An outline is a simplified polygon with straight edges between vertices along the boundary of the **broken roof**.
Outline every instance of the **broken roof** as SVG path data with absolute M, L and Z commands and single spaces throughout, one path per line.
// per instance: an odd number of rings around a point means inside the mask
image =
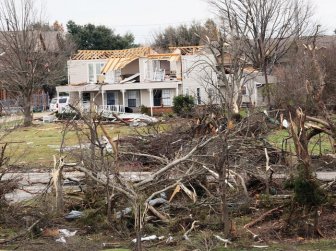
M 181 61 L 181 54 L 177 53 L 166 53 L 162 54 L 151 54 L 146 57 L 150 59 L 160 60 L 177 61 Z
M 70 59 L 75 60 L 86 60 L 101 59 L 122 58 L 136 58 L 146 56 L 150 54 L 152 50 L 151 48 L 147 47 L 137 47 L 139 48 L 134 48 L 122 50 L 79 50 L 77 54 L 76 54 Z

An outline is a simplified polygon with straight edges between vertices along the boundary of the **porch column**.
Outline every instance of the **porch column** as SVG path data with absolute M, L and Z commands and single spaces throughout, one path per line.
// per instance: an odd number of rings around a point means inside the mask
M 149 92 L 150 96 L 149 94 L 150 98 L 150 104 L 151 116 L 153 116 L 153 89 L 149 89 Z
M 123 99 L 123 106 L 124 110 L 126 106 L 125 93 L 126 91 L 125 90 L 121 90 Z
M 102 90 L 101 92 L 102 96 L 102 110 L 104 110 L 105 102 L 104 98 L 105 96 L 106 91 Z
M 83 108 L 83 98 L 82 91 L 77 92 L 79 93 L 79 102 L 78 100 L 79 104 L 79 106 L 82 110 Z

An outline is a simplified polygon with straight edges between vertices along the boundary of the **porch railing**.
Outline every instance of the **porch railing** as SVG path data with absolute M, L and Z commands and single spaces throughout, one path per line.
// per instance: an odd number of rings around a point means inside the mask
M 125 113 L 125 107 L 121 105 L 100 105 L 98 109 L 99 112 L 112 112 L 121 113 Z

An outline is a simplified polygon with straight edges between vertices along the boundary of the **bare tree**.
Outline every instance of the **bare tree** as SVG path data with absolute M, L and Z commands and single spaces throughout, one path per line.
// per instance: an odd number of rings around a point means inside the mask
M 288 51 L 291 47 L 294 40 L 307 32 L 309 27 L 309 22 L 311 15 L 310 7 L 305 1 L 299 0 L 208 0 L 219 17 L 229 20 L 230 28 L 234 29 L 238 41 L 244 44 L 244 54 L 253 65 L 264 74 L 266 87 L 267 98 L 269 105 L 271 102 L 271 94 L 268 77 L 272 70 L 272 68 Z
M 42 23 L 38 18 L 39 14 L 32 0 L 23 0 L 19 2 L 14 0 L 2 0 L 0 3 L 0 51 L 1 49 L 0 64 L 1 69 L 0 80 L 2 85 L 12 96 L 22 99 L 24 118 L 24 125 L 29 126 L 32 122 L 33 117 L 31 111 L 31 100 L 32 96 L 36 90 L 40 90 L 45 85 L 50 85 L 63 78 L 66 61 L 65 52 L 67 47 L 61 33 L 57 32 L 44 32 L 35 25 L 37 23 Z
M 248 64 L 244 57 L 243 50 L 243 43 L 236 39 L 235 32 L 233 29 L 234 25 L 230 23 L 230 20 L 226 19 L 222 21 L 222 25 L 218 25 L 217 34 L 211 37 L 217 39 L 214 41 L 207 37 L 205 42 L 206 44 L 204 51 L 198 56 L 196 56 L 191 68 L 190 67 L 189 72 L 193 72 L 196 81 L 200 81 L 202 85 L 208 92 L 209 97 L 216 103 L 220 104 L 223 114 L 229 118 L 234 114 L 239 112 L 241 100 L 241 88 L 250 80 L 249 75 L 245 70 Z M 213 93 L 209 93 L 209 89 L 213 89 Z

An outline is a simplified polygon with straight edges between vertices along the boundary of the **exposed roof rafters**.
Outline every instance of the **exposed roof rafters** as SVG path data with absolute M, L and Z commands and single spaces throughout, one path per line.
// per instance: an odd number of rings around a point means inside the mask
M 151 54 L 152 50 L 151 48 L 147 47 L 137 47 L 139 48 L 134 48 L 122 50 L 79 50 L 78 53 L 74 55 L 71 59 L 74 60 L 89 60 L 100 59 L 121 58 L 130 58 L 147 56 L 147 55 Z

